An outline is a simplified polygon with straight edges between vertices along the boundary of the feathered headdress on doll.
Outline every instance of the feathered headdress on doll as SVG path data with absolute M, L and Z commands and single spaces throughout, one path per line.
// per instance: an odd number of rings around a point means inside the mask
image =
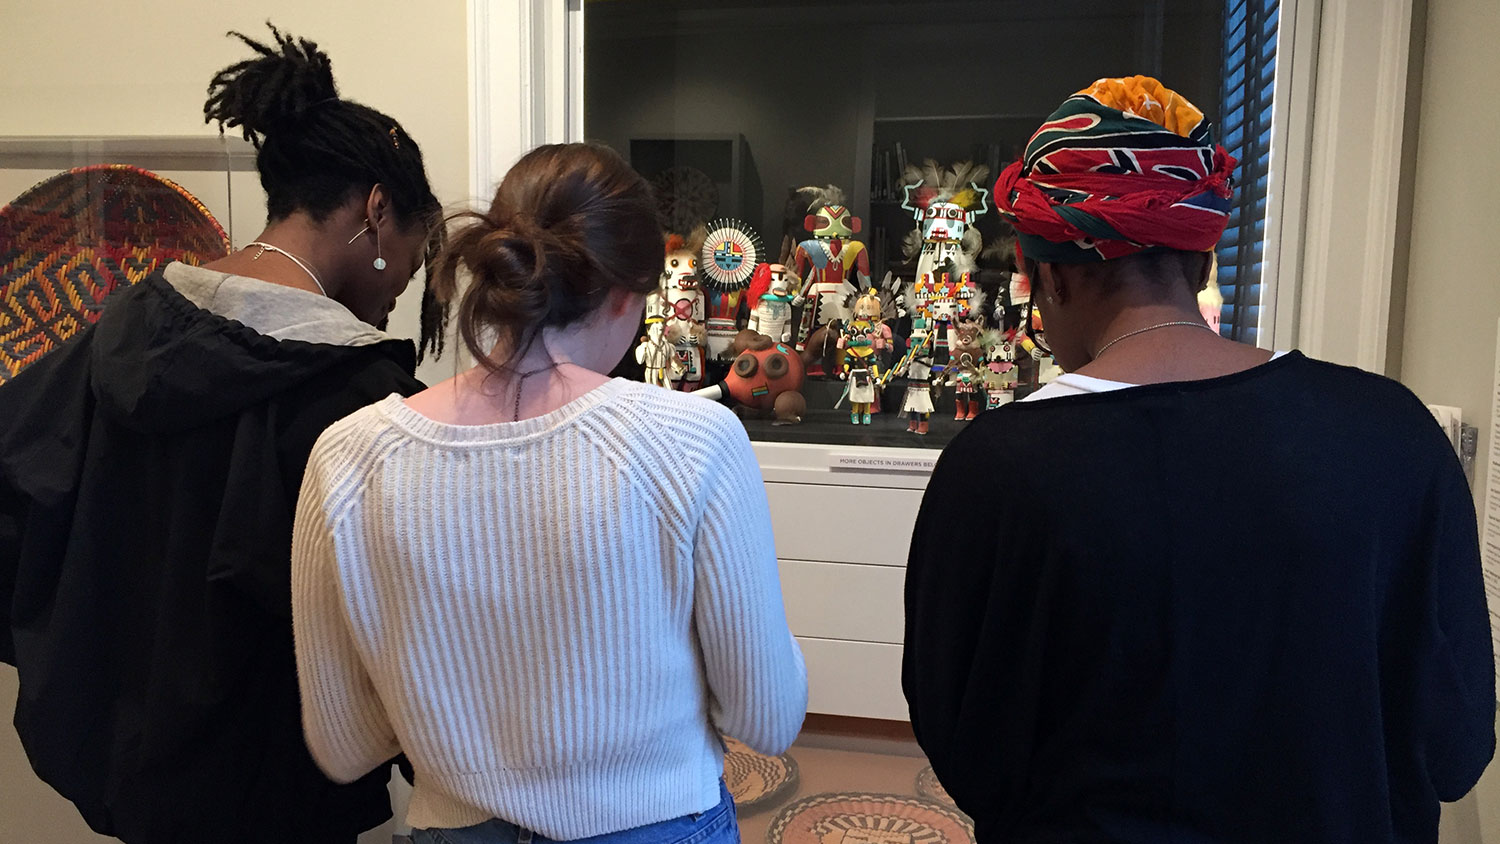
M 747 293 L 749 305 L 753 308 L 759 303 L 762 297 L 769 293 L 772 287 L 774 272 L 779 271 L 786 277 L 788 291 L 798 289 L 798 279 L 796 274 L 791 268 L 781 264 L 761 263 L 756 266 L 752 274 Z
M 924 208 L 932 202 L 951 202 L 973 212 L 981 213 L 989 207 L 988 191 L 978 186 L 985 183 L 990 173 L 988 166 L 970 161 L 962 161 L 945 168 L 929 157 L 921 165 L 911 164 L 905 169 L 901 182 L 905 191 L 905 201 L 916 208 Z
M 767 263 L 761 263 L 754 268 L 748 290 L 748 300 L 752 308 L 758 304 L 762 296 L 769 292 L 772 280 L 772 274 L 771 265 Z
M 675 252 L 685 251 L 692 252 L 696 257 L 706 238 L 706 228 L 699 226 L 685 235 L 674 233 L 668 234 L 665 240 L 665 254 L 671 254 Z
M 830 184 L 823 186 L 809 186 L 799 189 L 799 193 L 809 197 L 810 201 L 807 207 L 807 213 L 811 214 L 824 207 L 832 205 L 839 206 L 847 205 L 845 193 L 841 188 L 835 185 Z
M 990 171 L 988 166 L 970 161 L 962 161 L 945 168 L 929 157 L 919 165 L 908 165 L 902 176 L 903 196 L 903 208 L 914 211 L 924 210 L 933 202 L 953 203 L 978 216 L 990 210 L 989 191 L 979 186 L 987 181 Z M 971 259 L 978 255 L 982 245 L 982 238 L 972 225 L 966 231 L 963 240 L 964 253 Z M 910 232 L 903 243 L 903 252 L 908 261 L 920 253 L 922 237 L 920 228 Z
M 888 272 L 886 280 L 878 287 L 872 287 L 865 291 L 852 291 L 847 293 L 842 300 L 842 305 L 846 313 L 853 313 L 855 304 L 861 299 L 874 298 L 880 303 L 880 319 L 890 321 L 898 318 L 899 313 L 895 298 L 894 287 L 891 283 L 892 274 Z

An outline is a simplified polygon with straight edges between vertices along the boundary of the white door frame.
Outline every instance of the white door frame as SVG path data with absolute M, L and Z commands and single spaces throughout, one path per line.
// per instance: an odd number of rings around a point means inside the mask
M 470 193 L 473 200 L 487 203 L 504 172 L 524 153 L 541 144 L 573 141 L 582 139 L 582 0 L 468 0 L 468 52 L 471 138 Z
M 1400 284 L 1397 241 L 1401 227 L 1400 200 L 1404 161 L 1410 158 L 1408 123 L 1419 116 L 1407 113 L 1411 62 L 1421 62 L 1421 46 L 1413 44 L 1415 6 L 1413 0 L 1321 0 L 1311 22 L 1297 17 L 1294 36 L 1301 43 L 1316 41 L 1314 72 L 1306 75 L 1297 70 L 1292 99 L 1308 96 L 1295 86 L 1312 84 L 1311 98 L 1306 104 L 1304 184 L 1301 194 L 1301 233 L 1283 234 L 1280 253 L 1296 269 L 1277 294 L 1278 305 L 1293 304 L 1294 313 L 1289 324 L 1276 323 L 1275 335 L 1282 349 L 1293 343 L 1310 355 L 1383 373 L 1395 362 L 1388 360 L 1393 322 L 1393 290 Z

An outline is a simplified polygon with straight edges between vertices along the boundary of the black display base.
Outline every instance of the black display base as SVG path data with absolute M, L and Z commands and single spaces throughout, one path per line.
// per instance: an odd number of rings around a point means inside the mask
M 771 419 L 746 418 L 744 422 L 751 440 L 849 446 L 905 447 L 940 450 L 970 422 L 954 421 L 951 391 L 945 390 L 934 396 L 935 413 L 931 415 L 928 435 L 919 435 L 907 432 L 908 418 L 897 413 L 905 390 L 904 382 L 894 381 L 882 394 L 884 412 L 872 414 L 872 425 L 852 425 L 847 400 L 837 410 L 832 407 L 843 391 L 844 382 L 834 379 L 814 378 L 805 383 L 803 393 L 809 407 L 800 425 L 775 425 Z

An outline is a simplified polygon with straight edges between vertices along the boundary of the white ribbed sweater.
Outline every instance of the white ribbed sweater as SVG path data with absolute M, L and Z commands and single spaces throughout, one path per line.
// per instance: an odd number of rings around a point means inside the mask
M 764 486 L 747 437 L 732 413 L 712 401 L 617 379 L 544 416 L 514 423 L 460 427 L 431 421 L 392 396 L 335 424 L 318 440 L 306 471 L 293 538 L 293 611 L 305 733 L 315 761 L 335 780 L 350 781 L 405 751 L 417 773 L 407 821 L 415 828 L 461 828 L 496 816 L 560 841 L 603 834 L 706 810 L 716 804 L 723 754 L 716 728 L 765 753 L 782 753 L 800 729 L 808 694 L 802 657 L 785 620 Z

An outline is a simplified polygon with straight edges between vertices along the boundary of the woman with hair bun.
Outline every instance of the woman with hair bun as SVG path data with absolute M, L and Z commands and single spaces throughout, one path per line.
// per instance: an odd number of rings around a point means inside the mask
M 111 298 L 97 325 L 0 388 L 0 658 L 18 667 L 20 690 L 15 722 L 32 765 L 42 778 L 75 804 L 91 828 L 131 843 L 276 841 L 347 842 L 391 816 L 384 771 L 342 787 L 319 772 L 302 738 L 292 644 L 289 553 L 296 494 L 313 441 L 329 423 L 386 395 L 416 393 L 416 348 L 378 329 L 425 259 L 441 216 L 416 143 L 392 117 L 338 97 L 329 59 L 314 43 L 272 30 L 268 44 L 235 34 L 255 54 L 213 77 L 204 116 L 254 141 L 269 221 L 248 247 L 202 268 L 174 263 Z M 420 351 L 440 350 L 443 309 L 428 295 Z
M 605 376 L 634 340 L 646 294 L 656 288 L 663 245 L 650 188 L 617 154 L 601 146 L 573 144 L 536 148 L 507 173 L 490 207 L 453 236 L 433 278 L 438 296 L 455 301 L 459 333 L 478 365 L 407 400 L 395 395 L 332 426 L 316 445 L 302 489 L 293 543 L 294 617 L 307 742 L 319 764 L 336 780 L 353 780 L 402 751 L 416 770 L 409 818 L 417 842 L 520 842 L 582 839 L 635 844 L 738 841 L 732 803 L 721 781 L 723 732 L 764 753 L 781 753 L 798 734 L 806 706 L 806 674 L 782 605 L 766 495 L 748 439 L 733 413 L 705 399 Z

